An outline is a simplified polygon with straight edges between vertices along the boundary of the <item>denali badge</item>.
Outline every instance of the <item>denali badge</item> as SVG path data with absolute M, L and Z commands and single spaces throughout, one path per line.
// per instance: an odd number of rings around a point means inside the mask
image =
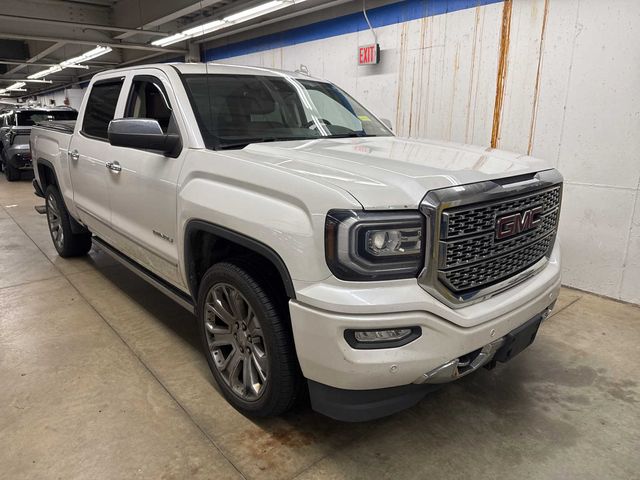
M 540 224 L 542 220 L 541 216 L 543 211 L 542 206 L 539 206 L 534 208 L 518 213 L 508 215 L 498 218 L 496 224 L 496 238 L 499 240 L 504 239 L 531 229 L 536 227 Z

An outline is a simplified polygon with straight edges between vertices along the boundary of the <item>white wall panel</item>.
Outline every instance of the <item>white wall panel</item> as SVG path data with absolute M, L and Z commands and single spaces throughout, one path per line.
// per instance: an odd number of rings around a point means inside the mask
M 640 304 L 640 189 L 636 195 L 636 199 L 634 211 L 634 215 L 630 237 L 625 259 L 620 297 L 629 301 Z
M 629 238 L 628 234 L 632 216 L 635 192 L 629 190 L 565 183 L 560 235 L 563 247 L 562 255 L 564 264 L 563 279 L 564 283 L 612 297 L 619 297 L 624 268 L 625 254 Z
M 498 138 L 498 147 L 509 151 L 528 152 L 530 133 L 532 126 L 536 93 L 536 84 L 540 52 L 544 14 L 544 1 L 514 1 L 512 9 L 511 24 L 507 62 L 507 75 L 505 84 L 502 116 Z
M 639 0 L 513 0 L 506 76 L 497 147 L 543 158 L 561 170 L 566 180 L 565 202 L 561 225 L 566 284 L 629 301 L 640 302 L 640 12 Z M 382 64 L 360 68 L 356 64 L 356 46 L 373 41 L 368 30 L 234 58 L 241 63 L 296 69 L 303 62 L 312 74 L 336 82 L 382 117 L 392 119 L 397 134 L 487 145 L 491 144 L 503 8 L 502 2 L 375 29 L 382 49 Z
M 572 65 L 566 104 L 566 117 L 564 121 L 559 166 L 569 181 L 606 185 L 636 189 L 640 178 L 640 134 L 640 2 L 633 0 L 618 0 L 607 2 L 584 0 L 579 3 L 579 8 L 575 30 L 575 47 L 572 56 L 566 55 L 566 61 Z M 555 75 L 553 71 L 545 70 L 544 75 Z
M 537 105 L 535 112 L 535 121 L 531 135 L 532 152 L 557 167 L 559 159 L 566 110 L 565 106 L 568 94 L 572 67 L 571 60 L 576 36 L 578 7 L 579 1 L 566 1 L 550 0 L 548 7 L 547 25 L 542 53 Z

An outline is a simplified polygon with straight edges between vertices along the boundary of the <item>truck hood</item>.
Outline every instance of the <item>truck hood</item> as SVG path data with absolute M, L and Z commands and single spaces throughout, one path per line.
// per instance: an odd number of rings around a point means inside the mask
M 333 185 L 349 192 L 367 209 L 416 208 L 427 192 L 434 189 L 519 175 L 549 168 L 544 162 L 531 157 L 493 149 L 454 143 L 386 137 L 364 137 L 360 138 L 325 139 L 251 144 L 241 150 L 224 152 L 244 160 L 270 163 L 275 167 L 321 182 Z

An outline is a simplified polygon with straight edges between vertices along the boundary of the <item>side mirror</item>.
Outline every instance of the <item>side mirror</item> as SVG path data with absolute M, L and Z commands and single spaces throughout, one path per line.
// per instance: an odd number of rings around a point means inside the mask
M 126 147 L 159 151 L 168 156 L 178 156 L 180 148 L 180 137 L 176 134 L 165 134 L 157 120 L 153 119 L 139 118 L 122 118 L 113 120 L 109 123 L 108 130 L 108 136 L 110 144 L 116 146 Z
M 392 124 L 390 120 L 386 118 L 380 118 L 380 120 L 389 130 L 393 131 Z

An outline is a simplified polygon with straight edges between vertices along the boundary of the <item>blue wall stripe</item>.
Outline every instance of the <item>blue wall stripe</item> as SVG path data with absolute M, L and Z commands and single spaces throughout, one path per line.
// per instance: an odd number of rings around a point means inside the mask
M 352 14 L 335 18 L 296 28 L 240 42 L 205 50 L 202 55 L 203 61 L 211 61 L 273 49 L 355 32 L 368 29 L 362 12 Z M 405 0 L 399 2 L 368 10 L 369 19 L 374 27 L 378 27 L 405 22 L 430 16 L 438 15 L 500 2 L 504 0 Z

